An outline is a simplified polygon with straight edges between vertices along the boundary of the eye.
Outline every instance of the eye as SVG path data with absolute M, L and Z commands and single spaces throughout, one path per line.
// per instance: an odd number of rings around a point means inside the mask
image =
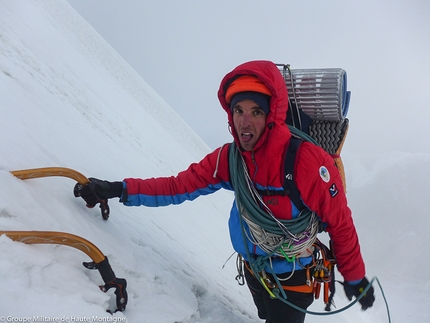
M 243 112 L 243 111 L 239 106 L 238 108 L 237 106 L 233 108 L 234 115 L 235 114 L 242 114 Z
M 255 109 L 253 112 L 253 113 L 255 116 L 259 116 L 264 115 L 264 111 L 261 109 Z

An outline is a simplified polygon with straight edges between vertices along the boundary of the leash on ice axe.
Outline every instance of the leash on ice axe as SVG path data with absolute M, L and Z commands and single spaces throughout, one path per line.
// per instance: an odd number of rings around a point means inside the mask
M 106 220 L 109 218 L 110 210 L 108 204 L 108 199 L 100 197 L 96 192 L 94 183 L 89 179 L 82 174 L 74 170 L 69 168 L 59 167 L 47 167 L 45 168 L 25 169 L 23 170 L 11 171 L 12 175 L 23 180 L 45 177 L 58 176 L 67 177 L 75 180 L 78 182 L 75 187 L 74 191 L 75 197 L 79 197 L 81 190 L 85 187 L 90 191 L 94 198 L 90 203 L 87 203 L 87 207 L 92 208 L 98 203 L 101 210 L 102 219 Z
M 88 255 L 93 261 L 91 262 L 83 262 L 83 266 L 89 269 L 97 269 L 99 272 L 105 284 L 98 287 L 104 292 L 107 292 L 110 288 L 115 288 L 116 301 L 117 309 L 113 312 L 124 311 L 126 307 L 128 299 L 128 295 L 126 290 L 127 284 L 126 280 L 123 278 L 117 278 L 110 265 L 107 257 L 93 244 L 89 241 L 79 236 L 63 232 L 49 231 L 0 231 L 0 236 L 4 234 L 12 240 L 29 244 L 56 244 L 68 246 L 78 249 Z M 109 309 L 108 313 L 112 313 Z

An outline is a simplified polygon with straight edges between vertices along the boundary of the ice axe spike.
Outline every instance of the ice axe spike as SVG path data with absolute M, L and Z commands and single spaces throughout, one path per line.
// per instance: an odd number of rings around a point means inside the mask
M 24 180 L 36 178 L 49 177 L 56 176 L 67 177 L 73 179 L 82 185 L 86 185 L 90 183 L 89 179 L 78 171 L 69 168 L 61 167 L 46 167 L 44 168 L 25 169 L 23 170 L 11 171 L 11 174 L 20 179 Z M 108 220 L 110 212 L 107 199 L 100 199 L 99 204 L 101 211 L 102 216 L 104 220 Z

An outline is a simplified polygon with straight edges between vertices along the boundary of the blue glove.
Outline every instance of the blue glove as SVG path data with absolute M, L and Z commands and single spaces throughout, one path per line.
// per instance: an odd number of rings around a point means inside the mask
M 369 282 L 365 276 L 360 282 L 356 284 L 352 284 L 345 281 L 344 282 L 343 284 L 346 295 L 350 301 L 352 300 L 353 296 L 358 297 L 360 296 L 369 284 Z M 374 292 L 374 288 L 371 286 L 368 290 L 359 301 L 359 302 L 362 306 L 362 310 L 366 310 L 370 307 L 372 307 L 375 300 Z

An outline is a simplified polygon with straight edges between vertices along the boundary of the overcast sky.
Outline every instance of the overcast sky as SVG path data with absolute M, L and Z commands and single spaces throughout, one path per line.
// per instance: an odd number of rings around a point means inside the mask
M 127 279 L 129 300 L 126 312 L 108 315 L 106 309 L 115 309 L 113 289 L 103 294 L 99 289 L 102 279 L 96 270 L 90 271 L 80 265 L 86 256 L 72 248 L 30 245 L 14 242 L 4 235 L 0 237 L 0 278 L 2 295 L 0 299 L 0 322 L 73 322 L 105 322 L 154 323 L 190 322 L 197 323 L 260 323 L 249 290 L 236 284 L 234 278 L 237 274 L 234 258 L 227 261 L 232 252 L 227 225 L 233 193 L 224 190 L 177 206 L 153 208 L 124 207 L 116 200 L 110 202 L 110 219 L 102 221 L 99 208 L 87 209 L 82 199 L 75 199 L 72 194 L 73 180 L 59 177 L 21 181 L 13 177 L 8 171 L 45 166 L 66 166 L 90 176 L 111 180 L 133 177 L 147 178 L 174 174 L 206 154 L 208 149 L 176 115 L 163 115 L 172 112 L 122 60 L 72 11 L 64 0 L 0 1 L 0 230 L 53 230 L 75 234 L 94 243 L 108 257 L 116 276 Z M 307 316 L 306 323 L 388 323 L 387 314 L 381 291 L 382 286 L 394 322 L 428 322 L 430 315 L 429 299 L 430 284 L 423 281 L 423 270 L 430 267 L 430 260 L 424 247 L 430 244 L 429 198 L 428 193 L 430 154 L 387 153 L 372 160 L 365 151 L 352 156 L 345 153 L 349 205 L 352 209 L 369 280 L 378 276 L 381 286 L 374 282 L 376 301 L 372 309 L 364 312 L 356 305 L 344 312 L 331 316 Z M 338 310 L 349 302 L 338 284 L 335 300 Z M 314 301 L 310 309 L 325 314 L 323 301 Z M 322 234 L 318 237 L 327 243 L 328 235 Z
M 321 1 L 280 1 L 220 0 L 214 1 L 192 0 L 183 1 L 145 0 L 67 0 L 71 5 L 90 23 L 171 107 L 172 106 L 212 149 L 231 140 L 224 111 L 220 107 L 216 95 L 221 78 L 237 65 L 252 59 L 267 59 L 279 63 L 288 63 L 293 68 L 315 68 L 340 67 L 348 72 L 348 87 L 352 92 L 349 114 L 350 124 L 347 148 L 360 150 L 367 149 L 371 152 L 398 150 L 416 152 L 430 152 L 430 146 L 427 131 L 430 112 L 430 69 L 428 61 L 430 51 L 430 0 L 401 1 L 397 0 L 377 1 L 372 0 L 358 1 L 331 0 Z

